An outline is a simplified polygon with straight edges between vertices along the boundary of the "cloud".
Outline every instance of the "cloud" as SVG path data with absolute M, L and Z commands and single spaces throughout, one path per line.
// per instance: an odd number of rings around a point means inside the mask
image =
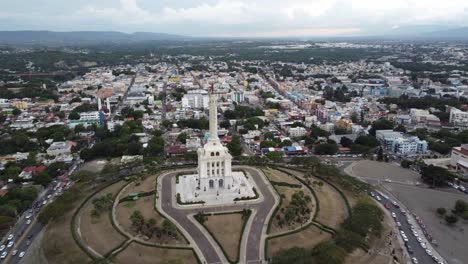
M 373 30 L 377 32 L 397 25 L 403 28 L 410 25 L 432 25 L 439 24 L 455 26 L 468 26 L 468 1 L 464 0 L 441 1 L 437 0 L 396 0 L 386 1 L 364 0 L 201 0 L 178 0 L 177 2 L 169 0 L 121 0 L 117 2 L 109 0 L 83 0 L 71 7 L 65 1 L 43 0 L 48 9 L 38 11 L 34 10 L 34 0 L 18 0 L 9 4 L 0 11 L 0 27 L 7 29 L 8 25 L 21 25 L 26 28 L 30 25 L 37 25 L 37 20 L 46 29 L 67 28 L 79 30 L 158 31 L 190 35 L 207 36 L 221 35 L 228 36 L 278 35 L 294 35 L 311 34 L 316 35 L 341 34 L 364 34 Z M 8 6 L 15 11 L 9 13 Z

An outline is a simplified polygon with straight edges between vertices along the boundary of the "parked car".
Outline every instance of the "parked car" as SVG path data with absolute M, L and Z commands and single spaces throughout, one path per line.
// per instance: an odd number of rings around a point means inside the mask
M 20 251 L 19 258 L 22 258 L 25 254 L 25 253 L 23 250 L 21 253 Z
M 0 257 L 1 259 L 5 259 L 8 253 L 6 251 L 2 253 Z
M 418 264 L 419 263 L 417 259 L 413 257 L 412 260 L 412 261 L 414 264 Z
M 12 240 L 14 237 L 14 235 L 12 234 L 10 234 L 7 239 L 8 240 Z
M 1 245 L 0 248 L 0 252 L 4 250 L 6 246 L 5 245 Z
M 12 255 L 15 256 L 17 254 L 18 250 L 14 250 L 13 252 L 12 250 Z

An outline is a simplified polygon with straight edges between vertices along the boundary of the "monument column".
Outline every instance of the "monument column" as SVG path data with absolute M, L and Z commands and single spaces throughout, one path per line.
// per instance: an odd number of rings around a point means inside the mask
M 214 88 L 213 84 L 212 84 L 209 95 L 209 125 L 210 139 L 218 139 L 217 124 L 217 99 L 215 94 L 214 93 Z

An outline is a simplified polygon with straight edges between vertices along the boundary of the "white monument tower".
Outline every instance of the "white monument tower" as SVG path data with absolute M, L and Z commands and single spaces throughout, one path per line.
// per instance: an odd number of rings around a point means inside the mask
M 232 157 L 227 148 L 223 146 L 218 136 L 217 119 L 217 97 L 212 84 L 209 95 L 209 137 L 205 145 L 197 150 L 198 158 L 198 166 L 196 174 L 191 174 L 178 176 L 178 181 L 176 181 L 176 192 L 182 203 L 204 203 L 204 205 L 223 204 L 234 204 L 239 198 L 253 197 L 257 196 L 253 190 L 254 182 L 247 177 L 243 171 L 232 171 L 231 165 Z
M 198 154 L 198 165 L 199 187 L 199 191 L 217 190 L 226 188 L 231 189 L 233 182 L 231 164 L 232 157 L 227 148 L 222 145 L 218 137 L 217 106 L 217 100 L 213 85 L 212 84 L 209 95 L 209 137 L 203 148 L 199 148 L 197 152 Z

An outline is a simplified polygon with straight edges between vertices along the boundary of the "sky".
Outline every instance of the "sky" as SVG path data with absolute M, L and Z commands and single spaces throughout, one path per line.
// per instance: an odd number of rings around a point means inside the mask
M 110 31 L 133 32 L 139 31 L 177 34 L 189 36 L 224 37 L 287 37 L 310 36 L 358 36 L 391 33 L 407 28 L 416 28 L 422 26 L 462 27 L 468 25 L 468 0 L 292 0 L 72 0 L 0 0 L 0 30 L 41 30 L 64 31 Z

